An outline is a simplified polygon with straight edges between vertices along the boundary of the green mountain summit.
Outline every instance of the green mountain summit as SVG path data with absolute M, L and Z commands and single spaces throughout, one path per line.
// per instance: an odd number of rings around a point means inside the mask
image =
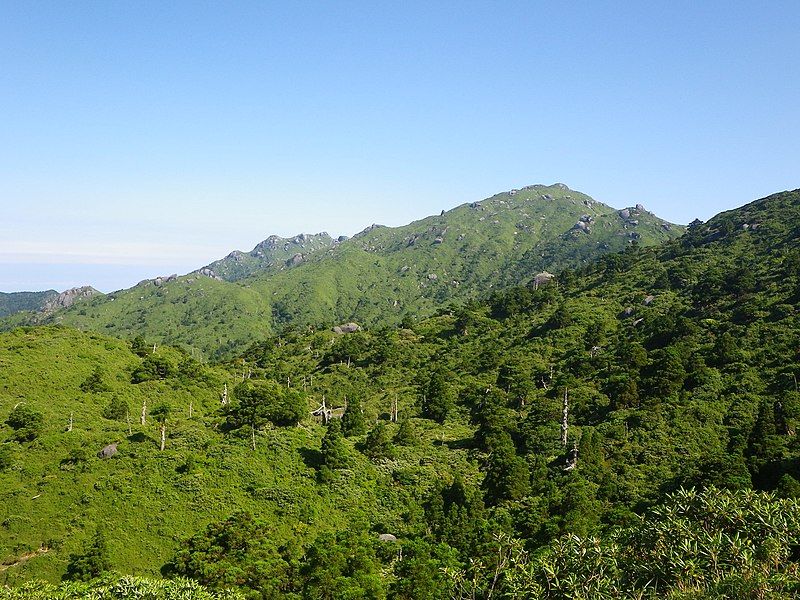
M 635 243 L 644 246 L 659 244 L 679 236 L 684 228 L 662 220 L 640 206 L 616 210 L 560 183 L 550 186 L 536 185 L 498 194 L 482 201 L 466 203 L 401 227 L 371 226 L 349 239 L 332 239 L 327 233 L 281 238 L 272 235 L 248 253 L 237 251 L 186 276 L 149 279 L 127 290 L 90 299 L 32 322 L 59 323 L 129 338 L 140 334 L 163 343 L 180 344 L 204 355 L 230 356 L 234 349 L 264 338 L 287 325 L 327 327 L 352 320 L 366 326 L 389 325 L 429 315 L 445 304 L 483 297 L 490 291 L 529 282 L 537 273 L 584 265 L 603 255 L 621 251 Z

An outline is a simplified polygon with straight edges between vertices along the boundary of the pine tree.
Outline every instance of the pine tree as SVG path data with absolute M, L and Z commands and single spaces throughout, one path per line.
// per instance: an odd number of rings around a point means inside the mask
M 443 423 L 452 407 L 453 402 L 452 391 L 448 382 L 448 377 L 444 369 L 440 368 L 432 372 L 427 381 L 422 387 L 422 413 L 424 417 L 431 419 L 439 423 Z
M 375 426 L 368 434 L 365 443 L 364 452 L 369 458 L 374 459 L 389 458 L 394 455 L 394 449 L 392 446 L 391 439 L 385 423 L 379 421 Z
M 400 423 L 400 425 L 394 439 L 395 443 L 402 446 L 415 446 L 419 441 L 419 437 L 415 427 L 410 420 L 406 419 Z
M 366 425 L 363 413 L 362 403 L 358 396 L 348 400 L 347 407 L 342 417 L 341 424 L 342 433 L 347 437 L 364 434 L 366 431 Z
M 337 419 L 332 419 L 328 425 L 326 433 L 322 441 L 321 449 L 323 465 L 330 469 L 337 469 L 344 468 L 347 464 L 347 451 L 342 436 L 340 424 Z

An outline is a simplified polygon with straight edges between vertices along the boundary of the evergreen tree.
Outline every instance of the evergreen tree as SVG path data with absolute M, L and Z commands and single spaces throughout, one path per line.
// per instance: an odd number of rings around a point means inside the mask
M 422 402 L 422 415 L 439 423 L 443 423 L 452 407 L 453 403 L 452 391 L 447 373 L 443 368 L 439 368 L 430 373 L 427 380 L 421 388 Z
M 347 450 L 342 436 L 340 423 L 338 419 L 332 419 L 329 423 L 327 427 L 326 433 L 322 440 L 321 448 L 322 460 L 323 466 L 329 469 L 339 469 L 347 466 Z
M 103 417 L 110 420 L 124 420 L 129 413 L 129 406 L 127 400 L 115 393 L 110 400 L 107 406 L 103 408 L 102 415 Z
M 41 434 L 43 427 L 43 416 L 40 411 L 23 403 L 15 407 L 8 416 L 6 422 L 14 431 L 13 438 L 19 442 L 35 440 Z
M 402 446 L 413 446 L 419 443 L 419 436 L 413 423 L 409 419 L 405 419 L 400 424 L 394 439 L 395 443 Z
M 361 435 L 366 432 L 366 424 L 363 412 L 363 408 L 360 398 L 357 396 L 348 400 L 347 406 L 341 420 L 341 425 L 342 433 L 347 437 Z
M 105 372 L 103 368 L 99 365 L 96 365 L 91 374 L 80 384 L 80 389 L 84 392 L 102 393 L 110 390 L 109 386 L 104 382 Z
M 495 505 L 506 500 L 519 500 L 530 492 L 530 476 L 527 464 L 521 457 L 517 456 L 513 443 L 508 433 L 503 432 L 489 441 L 490 453 L 487 463 L 485 476 L 483 482 L 483 487 L 487 504 Z
M 370 458 L 374 460 L 385 458 L 391 458 L 394 454 L 394 450 L 388 430 L 384 422 L 378 422 L 367 435 L 364 447 L 364 453 Z
M 475 446 L 484 451 L 488 452 L 492 440 L 512 429 L 514 425 L 514 413 L 506 407 L 506 399 L 503 393 L 496 389 L 492 389 L 481 396 L 472 412 L 472 423 L 477 425 L 474 435 Z
M 448 486 L 440 485 L 433 490 L 425 505 L 425 518 L 436 540 L 445 543 L 457 549 L 466 557 L 479 555 L 490 536 L 485 508 L 478 491 L 466 485 L 460 474 L 456 473 L 452 484 Z
M 151 345 L 147 344 L 143 336 L 137 335 L 131 342 L 131 351 L 135 354 L 142 358 L 143 358 L 149 354 L 151 350 Z
M 105 538 L 102 532 L 98 531 L 93 538 L 91 543 L 82 554 L 70 554 L 66 573 L 64 577 L 65 579 L 77 581 L 88 581 L 111 569 L 108 550 Z
M 269 400 L 275 386 L 256 386 L 248 381 L 238 384 L 234 389 L 234 401 L 228 409 L 228 424 L 235 428 L 247 427 L 250 433 L 252 450 L 255 451 L 256 445 L 255 432 L 266 424 L 269 420 Z

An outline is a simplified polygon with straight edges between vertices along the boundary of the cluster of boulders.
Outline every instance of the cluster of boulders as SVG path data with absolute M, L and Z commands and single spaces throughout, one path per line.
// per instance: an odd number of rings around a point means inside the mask
M 40 310 L 44 313 L 51 313 L 57 310 L 68 307 L 74 304 L 77 300 L 91 297 L 101 292 L 90 286 L 84 286 L 69 289 L 46 301 Z
M 157 287 L 159 287 L 166 283 L 177 280 L 177 274 L 173 274 L 168 276 L 159 276 L 152 280 L 154 285 Z
M 342 334 L 354 333 L 361 330 L 361 328 L 358 324 L 353 322 L 348 323 L 339 325 L 333 327 L 332 329 L 333 333 Z

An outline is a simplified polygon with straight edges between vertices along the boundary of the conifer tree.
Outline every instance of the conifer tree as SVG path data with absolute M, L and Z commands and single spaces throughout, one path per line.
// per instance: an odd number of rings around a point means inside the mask
M 342 417 L 341 424 L 342 433 L 347 437 L 364 434 L 366 431 L 366 425 L 363 413 L 361 399 L 357 396 L 348 400 L 347 407 Z
M 388 458 L 394 455 L 394 450 L 392 446 L 390 435 L 384 422 L 378 422 L 372 430 L 368 434 L 365 443 L 365 453 L 369 458 L 374 459 Z
M 342 436 L 340 422 L 336 419 L 332 419 L 328 425 L 326 433 L 322 441 L 321 449 L 323 465 L 330 469 L 337 469 L 345 467 L 347 463 L 347 454 L 345 445 Z
M 411 446 L 416 445 L 419 441 L 419 437 L 415 427 L 411 421 L 405 418 L 400 424 L 397 432 L 394 438 L 395 443 L 402 446 Z

